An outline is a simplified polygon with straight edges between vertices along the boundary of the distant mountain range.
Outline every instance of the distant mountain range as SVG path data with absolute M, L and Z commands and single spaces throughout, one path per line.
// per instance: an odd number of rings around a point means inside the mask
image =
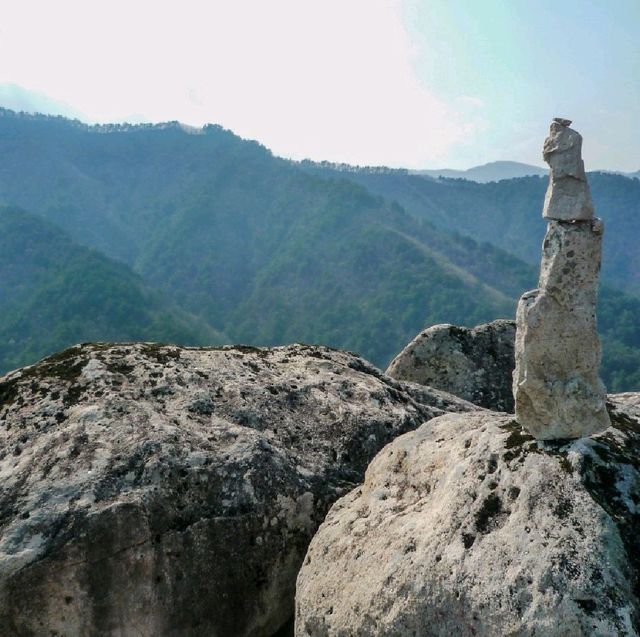
M 461 179 L 478 183 L 485 183 L 496 182 L 530 176 L 548 177 L 548 169 L 528 164 L 512 161 L 499 161 L 491 162 L 464 170 L 451 169 L 427 170 L 394 169 L 383 166 L 362 167 L 330 162 L 314 162 L 309 159 L 298 163 L 303 166 L 316 166 L 350 175 L 354 173 L 359 173 L 380 175 L 393 174 L 415 175 L 432 179 Z M 594 171 L 609 174 L 620 175 L 631 178 L 640 178 L 640 171 L 629 173 L 617 171 Z
M 81 340 L 165 340 L 190 344 L 228 340 L 267 346 L 295 341 L 318 342 L 359 352 L 382 368 L 424 326 L 444 322 L 469 325 L 499 317 L 513 316 L 517 295 L 535 285 L 537 268 L 530 245 L 541 240 L 540 207 L 546 181 L 538 176 L 486 184 L 451 179 L 435 180 L 403 171 L 341 171 L 307 163 L 297 164 L 277 158 L 259 144 L 246 141 L 215 125 L 193 132 L 177 124 L 90 127 L 58 117 L 22 116 L 0 109 L 0 202 L 14 207 L 0 210 L 3 258 L 0 262 L 0 303 L 0 371 Z M 611 389 L 640 388 L 640 300 L 609 289 L 602 296 L 600 326 L 606 342 L 604 372 Z M 624 232 L 608 227 L 607 236 L 629 235 L 615 244 L 631 264 L 616 274 L 626 287 L 633 288 L 634 259 L 639 182 L 614 175 L 602 175 L 604 189 L 593 188 L 599 208 L 617 210 Z
M 0 199 L 34 212 L 63 229 L 75 243 L 91 247 L 134 270 L 148 286 L 235 341 L 267 345 L 295 341 L 318 342 L 358 351 L 383 366 L 423 325 L 442 322 L 471 323 L 513 314 L 515 294 L 534 280 L 530 268 L 497 248 L 488 249 L 440 230 L 344 179 L 322 179 L 277 158 L 258 144 L 242 140 L 219 127 L 209 127 L 200 135 L 189 134 L 179 125 L 91 128 L 59 118 L 17 117 L 7 114 L 0 118 Z
M 434 170 L 409 170 L 407 173 L 435 178 L 463 179 L 480 183 L 496 182 L 530 176 L 548 177 L 549 169 L 513 161 L 495 161 L 463 170 L 448 169 Z M 640 171 L 629 173 L 617 171 L 594 171 L 625 176 L 631 178 L 640 178 Z
M 436 178 L 441 177 L 455 179 L 464 179 L 481 183 L 485 183 L 528 176 L 548 176 L 548 169 L 523 163 L 512 161 L 495 161 L 464 170 L 447 169 L 435 170 L 420 170 L 410 171 L 411 173 Z
M 81 118 L 81 113 L 68 104 L 51 98 L 45 94 L 37 91 L 28 90 L 21 86 L 11 83 L 4 83 L 0 85 L 0 104 L 7 109 L 17 112 L 34 113 L 46 113 L 63 116 L 69 118 Z

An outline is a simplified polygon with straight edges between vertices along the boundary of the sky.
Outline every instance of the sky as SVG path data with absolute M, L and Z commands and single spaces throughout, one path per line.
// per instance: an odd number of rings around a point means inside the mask
M 280 156 L 370 165 L 401 166 L 411 168 L 465 168 L 495 160 L 513 160 L 542 166 L 541 147 L 553 116 L 569 117 L 583 136 L 586 169 L 640 170 L 640 0 L 321 0 L 108 0 L 0 0 L 0 106 L 62 114 L 93 123 L 179 120 L 190 125 L 219 124 L 245 138 L 256 139 Z

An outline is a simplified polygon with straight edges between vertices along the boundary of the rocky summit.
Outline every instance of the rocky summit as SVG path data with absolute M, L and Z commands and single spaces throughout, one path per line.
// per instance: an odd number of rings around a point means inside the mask
M 469 410 L 475 407 L 443 392 L 393 380 L 355 355 L 326 348 L 295 345 L 272 349 L 237 347 L 195 349 L 143 344 L 78 346 L 0 378 L 0 636 L 75 637 L 81 635 L 225 637 L 274 635 L 293 614 L 295 578 L 310 540 L 332 502 L 361 482 L 368 463 L 381 448 L 396 437 L 449 410 Z
M 490 412 L 441 416 L 388 445 L 369 466 L 363 484 L 334 504 L 311 544 L 297 582 L 296 637 L 417 637 L 498 637 L 631 637 L 640 634 L 640 411 L 637 397 L 626 395 L 608 405 L 613 425 L 600 435 L 571 442 L 542 442 L 523 432 L 510 416 Z

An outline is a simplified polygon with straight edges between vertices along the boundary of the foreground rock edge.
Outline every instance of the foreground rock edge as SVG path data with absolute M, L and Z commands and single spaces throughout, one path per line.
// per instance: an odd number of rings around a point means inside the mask
M 366 472 L 365 483 L 335 503 L 312 542 L 297 580 L 296 637 L 372 637 L 376 635 L 474 636 L 636 636 L 639 628 L 640 494 L 640 410 L 634 397 L 625 394 L 625 402 L 609 403 L 613 425 L 595 438 L 543 444 L 521 430 L 511 417 L 488 413 L 445 415 L 392 442 L 373 461 Z

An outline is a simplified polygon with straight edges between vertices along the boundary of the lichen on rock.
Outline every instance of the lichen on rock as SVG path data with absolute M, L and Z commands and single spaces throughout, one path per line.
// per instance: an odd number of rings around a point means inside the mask
M 97 344 L 78 346 L 0 378 L 0 635 L 39 636 L 115 635 L 272 636 L 293 614 L 295 578 L 310 539 L 332 502 L 360 482 L 369 461 L 389 440 L 448 410 L 469 410 L 475 407 L 443 392 L 394 381 L 355 355 L 322 347 L 296 345 L 271 349 L 236 347 L 195 349 L 143 343 L 124 345 Z

